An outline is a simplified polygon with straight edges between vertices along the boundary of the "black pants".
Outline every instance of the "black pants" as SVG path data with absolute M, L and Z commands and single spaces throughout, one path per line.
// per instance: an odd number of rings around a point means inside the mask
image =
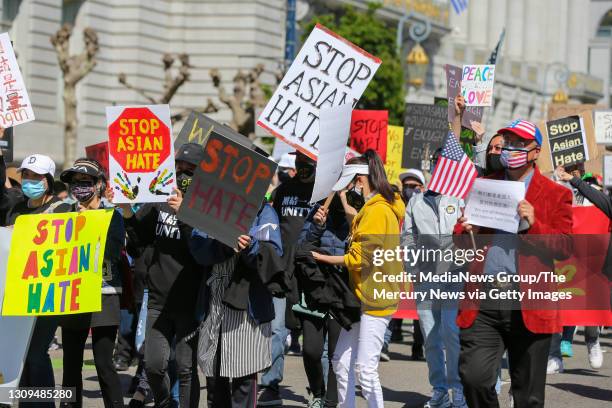
M 185 337 L 193 332 L 198 327 L 195 319 L 190 313 L 174 314 L 148 308 L 147 317 L 145 357 L 146 363 L 145 369 L 149 384 L 155 400 L 155 406 L 159 408 L 170 407 L 171 399 L 171 386 L 168 374 L 168 364 L 172 344 L 176 339 L 175 346 L 177 374 L 179 382 L 179 399 L 181 408 L 187 408 L 198 407 L 199 399 L 199 382 L 197 371 L 196 357 L 198 340 L 197 336 L 186 342 Z
M 341 328 L 337 321 L 328 317 L 323 318 L 302 314 L 300 314 L 302 329 L 303 327 L 303 361 L 311 392 L 315 398 L 321 398 L 325 397 L 326 405 L 336 406 L 338 402 L 336 377 L 333 369 L 332 362 L 333 356 L 340 332 Z M 326 334 L 328 341 L 328 368 L 327 391 L 325 386 L 322 358 Z
M 547 360 L 551 339 L 551 334 L 534 334 L 525 327 L 521 310 L 481 310 L 472 326 L 466 329 L 461 329 L 460 338 L 461 347 L 459 369 L 465 397 L 470 408 L 494 408 L 499 407 L 495 386 L 504 348 L 508 349 L 509 366 L 511 381 L 511 388 L 516 408 L 533 408 L 544 407 Z
M 92 328 L 92 346 L 95 366 L 105 408 L 124 407 L 120 380 L 113 363 L 113 353 L 118 326 L 102 326 Z M 76 403 L 62 403 L 62 407 L 82 407 L 82 393 L 83 387 L 82 376 L 83 356 L 89 328 L 70 328 L 62 327 L 63 356 L 63 387 L 76 387 Z

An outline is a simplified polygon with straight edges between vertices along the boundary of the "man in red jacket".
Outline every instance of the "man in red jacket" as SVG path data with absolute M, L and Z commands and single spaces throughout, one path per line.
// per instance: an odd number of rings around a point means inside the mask
M 512 392 L 515 407 L 544 407 L 545 384 L 547 360 L 552 334 L 561 331 L 557 309 L 518 302 L 503 304 L 489 299 L 459 312 L 457 323 L 461 329 L 460 338 L 461 347 L 459 369 L 466 399 L 470 408 L 489 408 L 500 407 L 494 387 L 504 348 L 508 350 Z M 541 271 L 554 271 L 553 260 L 569 257 L 571 244 L 572 214 L 572 194 L 570 190 L 553 182 L 541 174 L 535 164 L 541 149 L 542 137 L 538 128 L 530 122 L 518 120 L 497 132 L 504 137 L 504 146 L 500 158 L 505 170 L 494 174 L 488 178 L 525 182 L 527 196 L 518 205 L 517 212 L 521 219 L 518 236 L 489 228 L 481 228 L 468 224 L 465 218 L 460 218 L 454 232 L 470 232 L 484 234 L 494 234 L 485 259 L 483 273 L 536 274 Z M 493 283 L 484 284 L 485 291 L 498 287 L 504 290 L 510 289 L 495 276 Z M 513 251 L 500 242 L 517 242 L 521 239 L 520 251 Z

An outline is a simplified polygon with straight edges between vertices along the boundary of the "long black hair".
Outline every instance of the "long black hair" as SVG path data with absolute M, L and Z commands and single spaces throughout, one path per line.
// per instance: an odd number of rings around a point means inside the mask
M 368 180 L 372 189 L 383 196 L 388 203 L 393 203 L 395 200 L 395 195 L 391 186 L 387 179 L 387 178 L 383 163 L 377 152 L 371 149 L 367 149 L 361 156 L 350 158 L 345 164 L 367 164 L 369 171 Z

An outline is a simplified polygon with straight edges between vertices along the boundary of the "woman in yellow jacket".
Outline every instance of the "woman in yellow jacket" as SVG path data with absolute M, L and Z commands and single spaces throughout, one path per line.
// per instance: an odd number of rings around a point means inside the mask
M 348 250 L 344 256 L 332 256 L 313 253 L 314 258 L 319 262 L 346 266 L 349 272 L 350 286 L 362 304 L 361 320 L 351 326 L 350 330 L 342 330 L 333 357 L 333 365 L 337 380 L 339 407 L 355 407 L 355 373 L 369 407 L 384 407 L 383 395 L 378 373 L 378 365 L 386 328 L 397 307 L 399 288 L 389 276 L 402 274 L 402 263 L 393 259 L 388 261 L 382 256 L 381 250 L 395 250 L 399 245 L 400 224 L 405 212 L 405 207 L 399 195 L 394 193 L 386 177 L 382 160 L 373 150 L 367 150 L 362 156 L 350 159 L 344 167 L 341 177 L 334 187 L 335 191 L 351 188 L 361 192 L 366 203 L 352 221 Z

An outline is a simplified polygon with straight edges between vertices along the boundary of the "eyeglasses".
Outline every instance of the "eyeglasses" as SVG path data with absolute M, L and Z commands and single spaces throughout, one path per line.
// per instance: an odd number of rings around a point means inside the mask
M 511 141 L 507 138 L 504 137 L 503 147 L 524 148 L 530 145 L 533 141 L 522 139 Z

